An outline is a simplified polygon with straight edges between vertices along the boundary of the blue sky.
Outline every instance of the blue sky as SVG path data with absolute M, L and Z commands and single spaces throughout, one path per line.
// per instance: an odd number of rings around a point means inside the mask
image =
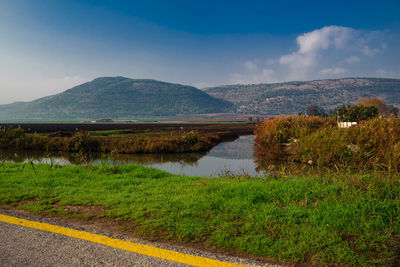
M 26 101 L 56 93 L 100 76 L 125 76 L 133 78 L 147 78 L 192 85 L 200 88 L 222 84 L 274 82 L 347 77 L 381 77 L 400 78 L 400 1 L 385 0 L 381 1 L 311 1 L 188 1 L 102 1 L 0 0 L 0 104 L 22 100 Z

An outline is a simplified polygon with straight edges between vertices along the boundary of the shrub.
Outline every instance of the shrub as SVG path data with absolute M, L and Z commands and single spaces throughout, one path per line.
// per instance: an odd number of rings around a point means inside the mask
M 182 141 L 189 144 L 194 144 L 198 142 L 199 142 L 199 136 L 198 132 L 192 131 L 188 132 L 185 132 L 181 137 L 181 141 Z
M 373 106 L 357 105 L 351 106 L 353 105 L 346 105 L 348 106 L 342 105 L 344 106 L 339 107 L 337 111 L 337 115 L 340 119 L 342 121 L 349 121 L 354 122 L 354 121 L 358 122 L 359 121 L 371 119 L 376 117 L 379 115 L 379 111 L 377 107 Z
M 0 132 L 0 146 L 3 147 L 7 147 L 19 145 L 21 144 L 21 140 L 25 135 L 25 133 L 23 129 L 21 128 L 12 129 L 14 128 L 8 128 L 1 131 Z
M 77 131 L 72 137 L 69 142 L 69 151 L 75 152 L 86 153 L 87 153 L 99 150 L 98 149 L 99 144 L 98 143 L 96 139 L 91 138 L 89 133 L 84 131 Z
M 287 154 L 282 144 L 285 143 L 295 142 L 299 137 L 307 135 L 321 128 L 337 125 L 336 124 L 335 120 L 331 118 L 324 118 L 317 116 L 289 116 L 285 117 L 281 116 L 273 119 L 267 120 L 257 126 L 255 133 L 256 135 L 255 143 L 256 145 L 255 154 L 258 158 L 262 158 L 266 160 L 276 160 L 287 159 Z

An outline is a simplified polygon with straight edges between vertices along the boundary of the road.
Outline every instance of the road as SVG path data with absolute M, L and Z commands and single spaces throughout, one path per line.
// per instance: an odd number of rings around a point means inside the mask
M 204 256 L 194 253 L 200 256 L 198 256 L 135 243 L 127 240 L 122 240 L 55 225 L 39 222 L 35 220 L 26 220 L 11 216 L 4 215 L 0 213 L 0 266 L 189 266 L 193 265 L 202 266 L 240 266 L 236 263 L 249 266 L 258 266 L 258 263 L 237 258 L 216 256 L 211 259 L 209 253 Z M 140 246 L 136 253 L 124 249 L 125 245 Z M 110 246 L 99 244 L 100 242 L 106 243 L 111 240 Z M 232 265 L 226 261 L 237 262 Z M 17 225 L 20 221 L 24 221 L 21 225 Z M 175 253 L 171 257 L 167 253 Z M 154 256 L 147 256 L 140 253 L 148 254 Z M 182 262 L 189 263 L 190 265 L 183 264 Z M 66 235 L 61 232 L 66 230 Z M 267 264 L 262 266 L 274 266 Z M 72 230 L 72 234 L 67 232 Z M 88 239 L 85 235 L 89 235 Z
M 187 265 L 160 259 L 126 251 L 82 240 L 53 233 L 0 222 L 0 266 L 187 266 Z

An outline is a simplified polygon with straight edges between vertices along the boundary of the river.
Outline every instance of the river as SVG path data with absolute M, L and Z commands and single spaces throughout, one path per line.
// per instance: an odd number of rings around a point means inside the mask
M 91 155 L 86 161 L 91 164 L 120 164 L 139 163 L 172 173 L 177 174 L 193 176 L 200 176 L 215 177 L 224 175 L 247 174 L 253 176 L 259 176 L 264 173 L 258 171 L 253 154 L 254 148 L 254 135 L 242 136 L 231 142 L 224 142 L 212 148 L 209 152 L 165 154 L 120 154 L 116 155 L 98 154 Z M 0 159 L 16 162 L 28 162 L 67 165 L 76 164 L 81 162 L 78 155 L 61 153 L 50 153 L 27 151 L 12 151 L 0 150 Z

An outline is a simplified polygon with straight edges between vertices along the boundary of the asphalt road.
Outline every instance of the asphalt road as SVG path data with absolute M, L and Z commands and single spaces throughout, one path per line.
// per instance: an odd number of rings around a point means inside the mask
M 104 232 L 104 228 L 93 227 L 88 224 L 78 221 L 71 224 L 58 220 L 35 217 L 29 214 L 23 214 L 19 211 L 16 213 L 0 209 L 0 267 L 5 266 L 187 266 L 191 264 L 202 266 L 257 266 L 278 267 L 283 265 L 264 263 L 250 259 L 224 255 L 163 243 L 154 243 L 124 236 L 120 233 Z M 151 255 L 147 256 L 139 253 Z
M 24 227 L 6 223 L 0 222 L 0 266 L 187 266 L 187 265 L 134 253 L 74 238 L 34 229 Z

